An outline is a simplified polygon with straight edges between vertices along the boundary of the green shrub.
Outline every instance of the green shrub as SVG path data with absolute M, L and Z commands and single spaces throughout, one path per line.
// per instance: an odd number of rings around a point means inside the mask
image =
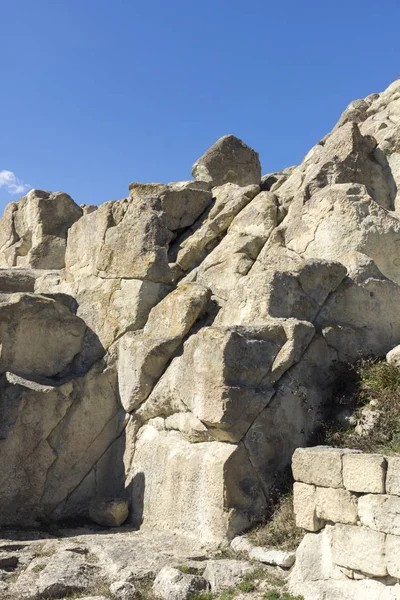
M 380 452 L 388 454 L 395 454 L 400 452 L 400 370 L 384 361 L 372 360 L 362 360 L 352 366 L 346 366 L 339 377 L 340 384 L 332 404 L 332 412 L 331 417 L 324 429 L 322 442 L 334 446 L 346 446 L 366 452 Z M 336 423 L 334 419 L 336 413 L 348 408 L 356 418 L 360 416 L 362 409 L 373 400 L 376 408 L 381 413 L 378 422 L 368 435 L 358 435 L 353 427 L 344 428 Z
M 293 508 L 293 495 L 290 493 L 280 498 L 268 522 L 254 529 L 249 535 L 250 540 L 257 545 L 274 547 L 278 547 L 282 549 L 291 550 L 296 548 L 304 536 L 302 530 L 296 526 Z

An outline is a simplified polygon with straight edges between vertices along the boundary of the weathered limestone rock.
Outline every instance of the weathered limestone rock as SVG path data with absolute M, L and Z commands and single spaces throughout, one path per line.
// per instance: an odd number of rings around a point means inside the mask
M 38 269 L 59 269 L 64 267 L 68 228 L 82 216 L 82 210 L 67 194 L 60 192 L 53 193 L 41 190 L 32 190 L 17 202 L 13 202 L 8 205 L 0 222 L 0 267 L 32 267 Z
M 329 527 L 326 527 L 320 534 L 306 534 L 299 546 L 296 553 L 296 560 L 295 565 L 291 573 L 289 581 L 290 588 L 294 591 L 298 589 L 298 585 L 302 582 L 314 582 L 329 579 L 332 574 L 333 565 L 331 553 L 331 544 L 330 540 L 331 532 Z
M 359 498 L 358 505 L 359 516 L 362 524 L 372 529 L 385 533 L 396 535 L 400 535 L 400 498 L 396 496 L 368 494 Z
M 258 473 L 264 490 L 267 495 L 276 484 L 276 479 L 279 475 L 290 463 L 294 450 L 300 446 L 305 445 L 315 427 L 322 417 L 321 410 L 321 403 L 329 400 L 331 392 L 332 378 L 331 370 L 335 355 L 320 336 L 315 336 L 309 344 L 300 360 L 275 384 L 276 392 L 272 400 L 254 421 L 245 436 L 244 443 L 248 450 L 251 461 Z
M 124 523 L 128 517 L 129 512 L 127 500 L 121 499 L 113 499 L 111 500 L 95 501 L 90 504 L 89 511 L 89 516 L 94 522 L 107 527 L 118 527 Z
M 367 188 L 359 184 L 349 183 L 334 185 L 315 194 L 307 201 L 300 197 L 296 198 L 291 207 L 287 218 L 281 226 L 287 248 L 296 252 L 307 258 L 314 258 L 340 261 L 346 266 L 351 265 L 352 255 L 356 252 L 363 253 L 373 260 L 383 275 L 399 284 L 398 262 L 400 257 L 396 242 L 400 229 L 400 220 L 397 214 L 386 210 L 372 198 Z M 386 250 L 387 244 L 392 250 L 389 254 Z M 385 238 L 385 246 L 381 245 Z
M 3 295 L 0 299 L 0 343 L 1 347 L 0 362 L 0 372 L 11 371 L 27 377 L 44 376 L 51 377 L 63 371 L 80 351 L 82 347 L 85 330 L 85 324 L 80 318 L 73 314 L 61 303 L 39 295 L 17 293 L 9 295 Z
M 215 295 L 225 300 L 233 293 L 240 277 L 247 275 L 262 248 L 277 224 L 277 209 L 276 198 L 272 193 L 262 192 L 243 208 L 233 220 L 224 238 L 184 280 L 195 281 L 211 288 Z
M 174 406 L 171 412 L 179 412 L 182 406 L 210 428 L 210 432 L 219 440 L 239 441 L 255 418 L 272 398 L 275 369 L 279 375 L 295 361 L 296 354 L 283 324 L 277 320 L 271 320 L 260 328 L 245 327 L 227 328 L 207 327 L 202 329 L 185 343 L 183 354 L 173 362 L 143 408 L 141 414 L 151 416 L 166 415 L 170 410 L 166 406 Z M 309 340 L 314 331 L 306 326 L 305 344 Z M 296 327 L 298 323 L 291 324 Z
M 172 253 L 173 260 L 176 256 L 176 262 L 183 271 L 188 271 L 199 264 L 205 257 L 215 246 L 228 229 L 236 215 L 259 193 L 260 189 L 258 185 L 248 185 L 242 189 L 236 184 L 228 183 L 219 187 L 213 188 L 213 194 L 215 201 L 205 220 L 197 228 L 193 227 L 194 231 L 189 231 L 184 235 L 183 239 L 178 239 L 173 248 Z
M 385 484 L 387 465 L 387 461 L 382 455 L 354 454 L 349 453 L 343 456 L 343 479 L 344 487 L 350 491 L 371 494 L 385 494 Z
M 203 578 L 198 576 L 186 574 L 183 573 L 177 569 L 170 567 L 164 567 L 158 574 L 154 582 L 152 589 L 154 595 L 165 600 L 189 600 L 192 595 L 208 590 L 208 582 Z
M 196 320 L 204 310 L 210 298 L 210 292 L 207 288 L 194 284 L 187 284 L 178 288 L 158 304 L 150 313 L 149 318 L 142 332 L 138 333 L 126 333 L 119 344 L 118 355 L 118 363 L 119 385 L 122 405 L 128 413 L 139 406 L 149 395 L 158 379 L 166 367 L 168 361 L 179 346 L 183 338 L 189 331 Z
M 254 184 L 259 184 L 261 179 L 261 167 L 258 154 L 239 139 L 232 135 L 226 135 L 221 138 L 201 157 L 197 160 L 192 169 L 192 174 L 195 179 L 201 181 L 209 182 L 214 186 L 218 186 L 230 182 L 242 186 Z
M 66 256 L 66 269 L 68 278 L 81 278 L 87 275 L 95 275 L 105 278 L 129 278 L 147 280 L 160 283 L 168 283 L 171 279 L 167 256 L 168 232 L 160 198 L 154 195 L 137 196 L 133 199 L 107 202 L 101 205 L 97 210 L 82 217 L 70 230 Z
M 93 582 L 94 573 L 98 572 L 98 567 L 88 562 L 84 555 L 75 552 L 65 551 L 60 551 L 53 556 L 47 557 L 38 562 L 40 566 L 37 570 L 33 564 L 31 569 L 21 574 L 14 588 L 19 597 L 62 598 L 69 595 L 87 591 L 89 590 Z
M 227 302 L 217 317 L 218 324 L 229 325 L 233 324 L 238 325 L 250 324 L 257 325 L 271 318 L 293 318 L 312 322 L 315 318 L 329 294 L 337 288 L 345 276 L 346 271 L 342 264 L 329 262 L 322 260 L 303 260 L 293 253 L 289 253 L 282 245 L 282 241 L 272 236 L 260 253 L 248 276 L 240 279 L 235 289 L 235 293 L 230 296 Z
M 191 226 L 210 204 L 212 200 L 212 194 L 207 183 L 199 181 L 186 181 L 184 182 L 169 183 L 165 192 L 161 197 L 162 203 L 162 207 L 166 214 L 166 223 L 169 230 L 174 231 L 183 229 Z
M 253 470 L 243 446 L 218 442 L 190 444 L 176 431 L 162 432 L 151 426 L 144 426 L 139 433 L 136 443 L 135 458 L 128 482 L 132 491 L 131 505 L 133 522 L 137 525 L 142 524 L 143 530 L 150 530 L 156 526 L 158 530 L 177 532 L 181 531 L 204 542 L 211 543 L 223 539 L 230 539 L 258 520 L 265 510 L 265 498 L 256 475 Z M 204 496 L 205 485 L 208 492 Z
M 332 448 L 321 446 L 310 448 L 298 448 L 293 455 L 292 464 L 292 468 L 294 479 L 300 482 L 326 487 L 339 488 L 343 487 L 342 474 L 342 457 L 344 453 L 342 449 Z
M 400 537 L 397 535 L 386 535 L 385 551 L 387 568 L 389 575 L 393 577 L 400 578 Z
M 323 521 L 317 517 L 316 508 L 316 489 L 314 485 L 310 485 L 298 482 L 295 482 L 293 486 L 293 504 L 297 527 L 300 527 L 308 531 L 317 532 L 323 527 Z M 299 469 L 297 465 L 295 469 Z
M 125 332 L 138 330 L 143 328 L 146 322 L 150 311 L 170 290 L 170 286 L 146 280 L 130 279 L 104 279 L 91 275 L 86 275 L 74 281 L 66 282 L 55 275 L 48 275 L 36 280 L 35 287 L 35 292 L 41 294 L 67 294 L 76 299 L 78 306 L 76 313 L 80 318 L 84 320 L 88 328 L 86 333 L 83 351 L 85 362 L 89 367 L 97 360 L 103 356 L 108 348 Z
M 119 600 L 134 600 L 141 597 L 133 584 L 125 581 L 115 581 L 110 586 L 110 590 L 111 594 Z
M 256 561 L 275 566 L 282 568 L 288 568 L 292 567 L 295 561 L 295 552 L 285 551 L 279 550 L 275 550 L 262 547 L 253 547 L 249 553 L 249 558 Z
M 388 494 L 392 494 L 400 496 L 400 457 L 387 457 L 387 461 L 388 465 L 386 479 L 386 491 Z
M 316 508 L 316 516 L 320 519 L 337 523 L 350 524 L 356 524 L 358 518 L 357 503 L 357 498 L 348 491 L 342 489 L 326 488 L 318 487 L 316 490 L 315 502 Z
M 225 589 L 231 588 L 238 584 L 242 580 L 244 575 L 250 573 L 254 570 L 254 566 L 248 561 L 229 559 L 223 559 L 219 560 L 209 560 L 203 573 L 203 577 L 209 582 L 210 586 L 211 592 L 219 592 Z
M 45 386 L 7 374 L 1 378 L 0 411 L 2 417 L 0 434 L 2 455 L 9 458 L 4 462 L 0 478 L 0 521 L 1 525 L 30 524 L 38 518 L 57 516 L 61 517 L 71 516 L 67 509 L 66 501 L 111 445 L 121 434 L 125 426 L 125 416 L 118 403 L 116 376 L 115 371 L 105 368 L 104 364 L 98 363 L 84 376 L 57 386 Z M 88 507 L 86 502 L 74 507 L 74 514 L 86 512 Z M 97 497 L 96 480 L 92 479 L 89 498 Z M 99 469 L 98 478 L 99 486 L 103 475 Z M 112 481 L 112 470 L 106 476 Z M 116 483 L 114 489 L 120 491 Z
M 391 351 L 387 353 L 386 358 L 387 362 L 392 365 L 396 367 L 400 367 L 400 346 L 395 346 Z
M 332 534 L 332 554 L 335 564 L 359 571 L 370 576 L 381 577 L 387 575 L 387 570 L 385 556 L 385 534 L 370 529 L 366 527 L 360 527 L 349 525 L 342 525 L 338 524 L 333 527 Z

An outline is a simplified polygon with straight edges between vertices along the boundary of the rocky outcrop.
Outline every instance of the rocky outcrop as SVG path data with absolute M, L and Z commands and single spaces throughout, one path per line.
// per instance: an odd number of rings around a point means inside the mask
M 0 334 L 1 413 L 0 446 L 4 466 L 0 491 L 0 525 L 89 515 L 89 507 L 116 499 L 129 503 L 129 521 L 144 530 L 186 534 L 205 543 L 224 543 L 263 518 L 276 482 L 297 447 L 306 445 L 329 405 L 337 363 L 373 354 L 381 356 L 400 343 L 399 152 L 400 81 L 381 93 L 350 105 L 332 132 L 308 153 L 301 165 L 262 177 L 257 153 L 233 136 L 222 137 L 192 167 L 195 180 L 170 183 L 129 184 L 129 197 L 80 210 L 66 194 L 35 191 L 7 207 L 0 225 Z M 363 491 L 315 492 L 319 512 L 305 515 L 303 521 L 316 529 L 339 506 L 346 505 L 347 526 L 354 526 L 354 508 L 347 495 Z M 304 497 L 296 503 L 313 506 L 312 484 L 301 480 Z

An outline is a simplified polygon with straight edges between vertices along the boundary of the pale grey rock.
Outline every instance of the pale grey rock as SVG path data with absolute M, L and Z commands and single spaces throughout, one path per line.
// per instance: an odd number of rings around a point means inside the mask
M 189 600 L 193 594 L 208 590 L 208 584 L 206 580 L 199 576 L 185 574 L 177 569 L 170 567 L 164 567 L 158 574 L 153 584 L 152 590 L 154 595 L 165 600 Z
M 119 527 L 125 522 L 129 514 L 128 501 L 121 498 L 93 501 L 89 507 L 89 517 L 98 524 L 107 527 Z
M 189 331 L 197 319 L 205 309 L 210 297 L 210 290 L 202 286 L 188 283 L 179 287 L 165 298 L 151 311 L 147 322 L 142 333 L 126 333 L 118 344 L 118 368 L 121 402 L 126 411 L 130 412 L 139 406 L 149 395 L 158 379 L 162 375 L 167 363 L 179 346 L 183 338 Z
M 357 422 L 355 428 L 355 433 L 360 436 L 369 436 L 376 428 L 378 424 L 381 419 L 382 413 L 380 410 L 376 410 L 375 407 L 368 404 L 368 405 L 362 408 L 358 417 Z
M 396 496 L 375 494 L 368 494 L 360 497 L 358 501 L 358 510 L 361 523 L 370 528 L 385 533 L 396 535 L 400 535 L 400 498 Z
M 385 494 L 385 482 L 386 478 L 387 462 L 384 456 L 380 455 L 349 453 L 343 456 L 343 483 L 345 488 L 353 492 L 358 492 L 370 494 Z
M 320 580 L 326 580 L 331 578 L 334 567 L 331 554 L 331 545 L 330 538 L 331 532 L 329 527 L 325 527 L 320 534 L 309 533 L 305 535 L 296 552 L 296 559 L 294 567 L 290 574 L 289 585 L 290 589 L 296 590 L 301 582 L 316 582 Z
M 333 528 L 332 533 L 332 553 L 334 564 L 359 571 L 372 577 L 381 577 L 387 575 L 387 571 L 385 553 L 385 535 L 381 533 L 368 528 L 349 525 L 336 524 Z
M 88 275 L 95 275 L 106 279 L 125 278 L 148 280 L 158 283 L 169 283 L 171 279 L 167 255 L 168 233 L 165 217 L 159 196 L 139 194 L 130 199 L 107 202 L 101 205 L 98 210 L 82 217 L 69 231 L 66 259 L 66 272 L 69 279 L 83 278 Z
M 60 518 L 71 516 L 65 504 L 67 499 L 101 458 L 113 441 L 119 437 L 125 426 L 125 415 L 118 402 L 116 377 L 115 371 L 105 368 L 104 364 L 98 363 L 83 377 L 77 378 L 57 386 L 37 384 L 8 374 L 2 377 L 0 401 L 2 451 L 8 458 L 3 467 L 0 478 L 0 521 L 2 525 L 30 524 L 38 518 L 54 517 L 56 512 Z M 73 514 L 86 511 L 88 502 L 73 506 Z M 91 499 L 96 495 L 96 480 L 92 479 L 90 491 Z M 104 475 L 99 468 L 97 481 L 99 485 Z M 105 478 L 111 481 L 113 476 L 108 467 L 108 474 Z M 113 471 L 118 467 L 114 464 Z
M 304 483 L 325 487 L 339 488 L 343 487 L 342 472 L 342 462 L 343 450 L 324 446 L 319 446 L 310 448 L 298 448 L 293 455 L 292 464 L 293 475 L 295 480 Z
M 285 248 L 278 233 L 272 235 L 261 251 L 249 274 L 239 280 L 235 289 L 235 293 L 231 295 L 216 319 L 216 323 L 220 325 L 257 325 L 272 318 L 292 318 L 312 322 L 318 314 L 327 297 L 339 286 L 346 274 L 346 269 L 342 264 L 330 262 L 323 260 L 305 260 Z
M 233 538 L 230 544 L 231 548 L 236 552 L 242 552 L 247 553 L 252 549 L 253 545 L 245 536 L 238 536 Z
M 319 531 L 324 525 L 323 521 L 317 516 L 316 505 L 316 490 L 315 486 L 302 483 L 296 481 L 293 486 L 293 505 L 297 528 L 298 526 L 308 531 L 315 532 Z
M 327 488 L 317 487 L 315 498 L 316 514 L 317 518 L 335 523 L 352 524 L 356 524 L 358 519 L 357 497 L 351 494 L 348 490 L 331 488 Z
M 222 559 L 218 560 L 211 560 L 207 561 L 206 567 L 203 573 L 203 577 L 209 582 L 210 586 L 211 592 L 217 592 L 234 587 L 242 580 L 244 575 L 251 573 L 254 569 L 254 565 L 247 561 L 231 559 Z
M 215 200 L 205 220 L 196 227 L 196 223 L 193 227 L 193 231 L 189 230 L 182 239 L 178 238 L 173 247 L 172 256 L 177 258 L 175 261 L 183 271 L 189 271 L 198 265 L 215 246 L 218 241 L 226 232 L 234 219 L 247 204 L 259 193 L 260 189 L 258 185 L 249 185 L 243 188 L 233 183 L 227 183 L 227 184 L 214 188 L 213 193 Z
M 295 552 L 278 550 L 254 546 L 249 552 L 249 558 L 256 561 L 275 566 L 282 568 L 288 568 L 292 567 L 295 561 Z
M 397 535 L 390 535 L 390 534 L 386 536 L 385 549 L 386 560 L 387 568 L 389 575 L 398 579 L 400 578 L 400 537 Z
M 166 190 L 161 197 L 162 207 L 166 214 L 166 223 L 169 230 L 174 231 L 190 227 L 198 219 L 211 203 L 212 199 L 212 194 L 207 183 L 198 181 L 184 181 L 180 182 L 169 183 Z
M 386 491 L 388 494 L 392 494 L 400 496 L 400 457 L 391 456 L 387 457 L 387 461 L 388 465 L 386 479 Z
M 299 196 L 294 200 L 287 218 L 281 226 L 287 248 L 300 254 L 305 258 L 314 258 L 339 261 L 345 265 L 351 267 L 354 253 L 361 253 L 373 260 L 381 273 L 396 283 L 399 283 L 398 263 L 399 259 L 396 242 L 400 229 L 400 221 L 398 215 L 385 209 L 369 195 L 370 189 L 360 184 L 348 183 L 333 185 L 316 193 L 307 201 Z M 385 250 L 390 245 L 390 254 Z M 381 245 L 384 238 L 385 244 Z
M 0 298 L 0 343 L 1 347 L 0 364 L 0 372 L 11 371 L 27 377 L 44 376 L 51 377 L 63 371 L 81 350 L 86 327 L 84 322 L 60 303 L 43 296 L 31 294 L 14 293 Z
M 235 217 L 229 227 L 226 235 L 221 241 L 183 281 L 195 281 L 211 288 L 214 294 L 219 298 L 225 300 L 233 293 L 240 278 L 248 274 L 262 248 L 277 224 L 277 215 L 276 196 L 267 192 L 261 192 Z
M 119 600 L 135 600 L 136 598 L 140 598 L 138 591 L 132 583 L 125 581 L 115 581 L 110 586 L 110 591 L 113 596 Z
M 392 365 L 396 367 L 400 367 L 400 346 L 396 346 L 391 350 L 387 353 L 386 358 L 387 362 Z
M 216 439 L 224 441 L 239 441 L 254 419 L 269 402 L 273 394 L 274 369 L 282 371 L 293 363 L 296 353 L 286 346 L 288 335 L 282 322 L 273 320 L 258 328 L 247 327 L 227 328 L 205 327 L 186 341 L 182 355 L 173 361 L 147 401 L 139 411 L 140 416 L 152 417 L 190 410 L 195 417 L 210 428 L 210 432 Z
M 201 181 L 209 182 L 214 186 L 218 186 L 230 182 L 242 186 L 254 184 L 259 184 L 261 179 L 261 167 L 258 154 L 239 139 L 232 135 L 225 135 L 218 140 L 204 155 L 197 160 L 192 169 L 192 174 L 195 179 Z
M 26 571 L 20 575 L 16 583 L 13 587 L 13 592 L 24 597 L 57 598 L 63 598 L 69 595 L 78 593 L 88 591 L 93 583 L 95 577 L 100 575 L 99 568 L 95 565 L 88 562 L 84 555 L 74 552 L 62 550 L 52 556 L 40 559 L 43 568 L 36 573 L 34 569 Z
M 0 267 L 31 267 L 37 269 L 59 269 L 64 267 L 68 229 L 82 216 L 82 209 L 66 194 L 62 192 L 50 192 L 34 189 L 18 201 L 8 205 L 0 222 Z
M 229 540 L 258 520 L 264 514 L 266 501 L 258 480 L 243 446 L 218 442 L 190 444 L 178 431 L 160 431 L 146 424 L 139 432 L 136 443 L 134 461 L 126 483 L 132 491 L 131 506 L 133 524 L 142 526 L 143 531 L 151 531 L 156 527 L 158 531 L 182 532 L 204 543 L 219 543 L 223 540 Z M 177 494 L 177 485 L 185 492 Z

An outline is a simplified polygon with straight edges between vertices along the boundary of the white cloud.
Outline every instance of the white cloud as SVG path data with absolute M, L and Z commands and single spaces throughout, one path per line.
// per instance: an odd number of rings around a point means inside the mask
M 5 188 L 9 194 L 22 194 L 26 191 L 31 187 L 29 184 L 25 184 L 24 182 L 17 178 L 15 174 L 11 171 L 5 170 L 0 170 L 0 189 Z

